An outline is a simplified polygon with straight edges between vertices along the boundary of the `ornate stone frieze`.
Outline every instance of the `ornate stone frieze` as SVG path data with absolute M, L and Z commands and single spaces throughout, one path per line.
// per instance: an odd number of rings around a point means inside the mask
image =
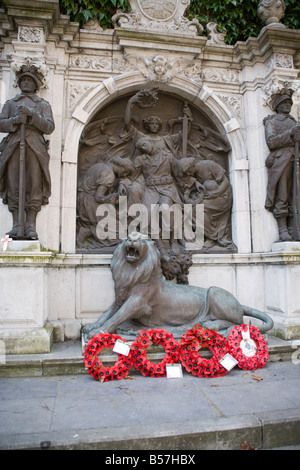
M 69 66 L 70 68 L 86 70 L 91 71 L 97 71 L 110 72 L 114 71 L 123 72 L 131 70 L 132 68 L 131 64 L 126 60 L 122 57 L 116 58 L 105 57 L 93 55 L 75 54 L 71 54 L 69 60 Z
M 239 82 L 239 72 L 235 70 L 213 67 L 206 67 L 202 68 L 200 63 L 196 63 L 195 65 L 187 69 L 183 72 L 186 76 L 194 80 L 203 82 L 205 80 L 216 82 L 220 82 L 238 84 Z
M 99 71 L 100 70 L 111 71 L 111 58 L 80 54 L 70 54 L 69 61 L 69 67 L 74 68 L 90 70 L 95 70 Z
M 212 67 L 208 67 L 203 69 L 203 75 L 204 79 L 219 82 L 231 83 L 235 83 L 235 84 L 239 83 L 239 72 L 235 70 L 227 69 Z

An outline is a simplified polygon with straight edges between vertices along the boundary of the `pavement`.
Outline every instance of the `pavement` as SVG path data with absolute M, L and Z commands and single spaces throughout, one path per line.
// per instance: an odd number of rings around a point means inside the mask
M 300 362 L 295 354 L 286 359 L 270 360 L 262 370 L 244 371 L 236 367 L 222 378 L 198 378 L 183 370 L 183 378 L 152 378 L 143 376 L 133 368 L 126 379 L 103 383 L 96 381 L 83 370 L 79 373 L 70 368 L 71 374 L 66 374 L 63 368 L 59 371 L 56 364 L 51 373 L 31 372 L 31 376 L 1 376 L 0 381 L 0 450 L 26 449 L 71 450 L 102 450 L 98 459 L 114 459 L 103 463 L 126 464 L 139 467 L 138 461 L 117 459 L 129 459 L 143 451 L 140 463 L 166 464 L 167 455 L 184 459 L 180 464 L 195 463 L 200 450 L 247 450 L 300 450 Z

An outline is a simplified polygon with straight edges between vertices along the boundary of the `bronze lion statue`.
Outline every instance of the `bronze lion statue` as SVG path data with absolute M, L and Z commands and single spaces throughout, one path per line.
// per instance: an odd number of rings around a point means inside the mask
M 177 284 L 166 280 L 162 273 L 159 252 L 154 241 L 150 240 L 137 233 L 132 233 L 128 238 L 120 243 L 114 251 L 111 264 L 111 270 L 115 288 L 115 300 L 111 307 L 94 323 L 86 325 L 83 329 L 83 337 L 86 341 L 100 332 L 114 333 L 119 328 L 129 331 L 152 328 L 163 328 L 175 335 L 181 335 L 196 324 L 206 328 L 214 330 L 226 336 L 234 326 L 242 324 L 244 315 L 257 318 L 264 323 L 259 328 L 263 334 L 273 327 L 273 320 L 266 314 L 252 308 L 241 305 L 233 295 L 224 289 L 215 286 L 204 288 L 187 285 Z

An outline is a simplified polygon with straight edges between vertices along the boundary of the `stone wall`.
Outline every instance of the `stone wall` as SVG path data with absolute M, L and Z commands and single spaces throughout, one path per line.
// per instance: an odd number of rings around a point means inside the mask
M 212 28 L 209 37 L 203 36 L 199 24 L 185 20 L 175 27 L 173 21 L 135 21 L 132 16 L 117 16 L 114 29 L 104 31 L 92 22 L 83 29 L 59 13 L 58 0 L 29 0 L 21 9 L 17 0 L 4 0 L 0 16 L 1 72 L 1 106 L 16 94 L 14 69 L 27 58 L 40 66 L 44 76 L 44 86 L 38 94 L 51 104 L 56 128 L 49 138 L 50 166 L 52 193 L 49 204 L 41 209 L 37 222 L 40 245 L 25 247 L 10 241 L 6 251 L 0 246 L 0 294 L 1 336 L 19 339 L 10 343 L 8 352 L 35 352 L 34 341 L 19 349 L 16 345 L 25 333 L 39 332 L 45 338 L 44 326 L 53 329 L 55 341 L 80 337 L 81 326 L 98 317 L 113 301 L 113 287 L 109 267 L 111 254 L 76 254 L 76 205 L 78 148 L 82 131 L 98 112 L 116 99 L 134 93 L 139 89 L 155 86 L 161 91 L 185 99 L 211 119 L 220 133 L 228 138 L 231 146 L 228 175 L 233 189 L 232 236 L 238 253 L 224 254 L 196 254 L 190 273 L 190 284 L 204 286 L 217 285 L 230 291 L 244 304 L 268 312 L 274 320 L 274 333 L 286 339 L 300 337 L 300 243 L 279 243 L 276 221 L 264 208 L 267 179 L 265 160 L 269 152 L 265 141 L 263 119 L 271 113 L 270 96 L 287 82 L 294 90 L 292 114 L 298 121 L 300 112 L 299 70 L 300 46 L 300 32 L 272 24 L 265 27 L 258 37 L 230 46 L 225 44 L 221 35 Z M 0 203 L 0 227 L 2 237 L 10 228 L 11 215 L 5 205 Z M 159 69 L 155 65 L 157 55 L 163 58 L 164 67 Z M 51 335 L 47 335 L 45 349 L 50 348 Z

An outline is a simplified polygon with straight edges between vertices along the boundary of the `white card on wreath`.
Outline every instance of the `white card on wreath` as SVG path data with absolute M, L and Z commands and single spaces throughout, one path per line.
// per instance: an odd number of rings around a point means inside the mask
M 235 367 L 238 362 L 235 358 L 228 353 L 224 355 L 222 359 L 220 359 L 219 363 L 226 369 L 229 371 Z
M 125 356 L 129 356 L 128 355 L 130 351 L 130 346 L 125 342 L 121 340 L 117 339 L 114 346 L 113 351 L 119 354 L 121 354 Z
M 183 377 L 181 364 L 176 364 L 170 363 L 172 364 L 166 364 L 166 368 L 167 378 L 181 378 Z

